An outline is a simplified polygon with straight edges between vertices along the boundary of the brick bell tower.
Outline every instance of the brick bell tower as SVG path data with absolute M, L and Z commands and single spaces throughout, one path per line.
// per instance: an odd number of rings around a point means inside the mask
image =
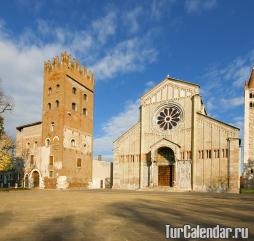
M 245 103 L 244 116 L 244 163 L 247 164 L 249 160 L 250 161 L 254 161 L 254 68 L 253 68 L 249 79 L 245 84 L 245 100 L 244 105 Z
M 93 120 L 94 98 L 94 77 L 92 72 L 86 70 L 84 66 L 80 66 L 78 60 L 72 58 L 65 51 L 60 57 L 56 57 L 51 61 L 45 62 L 44 67 L 43 107 L 42 118 L 42 145 L 45 145 L 42 149 L 42 161 L 45 166 L 46 173 L 44 173 L 44 184 L 45 188 L 60 188 L 87 187 L 92 180 L 92 159 L 93 137 Z

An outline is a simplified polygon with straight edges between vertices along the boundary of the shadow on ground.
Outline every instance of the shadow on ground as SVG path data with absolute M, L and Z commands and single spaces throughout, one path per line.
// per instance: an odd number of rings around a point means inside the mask
M 17 240 L 21 241 L 25 240 L 34 241 L 63 241 L 68 240 L 73 241 L 77 240 L 94 241 L 152 241 L 165 240 L 165 225 L 180 226 L 185 224 L 198 225 L 205 227 L 213 227 L 218 224 L 222 227 L 249 227 L 249 240 L 254 240 L 253 225 L 253 213 L 254 209 L 253 202 L 253 198 L 236 196 L 226 196 L 224 197 L 216 195 L 177 195 L 176 199 L 173 194 L 165 195 L 153 195 L 152 200 L 147 193 L 144 198 L 140 195 L 129 197 L 125 194 L 125 199 L 114 201 L 109 200 L 97 202 L 95 193 L 94 201 L 96 208 L 92 210 L 88 210 L 84 208 L 77 209 L 73 208 L 76 212 L 66 210 L 62 215 L 57 214 L 54 218 L 43 218 L 39 215 L 34 217 L 34 222 L 22 228 L 9 233 L 8 238 L 0 240 L 11 241 Z M 0 222 L 1 228 L 8 226 L 15 218 L 15 214 L 8 212 L 0 213 Z M 176 239 L 179 240 L 187 240 L 185 239 Z

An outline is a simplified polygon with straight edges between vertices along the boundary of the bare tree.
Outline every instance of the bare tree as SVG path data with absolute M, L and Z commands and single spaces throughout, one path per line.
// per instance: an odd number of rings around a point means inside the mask
M 0 88 L 0 114 L 5 113 L 3 112 L 12 110 L 13 106 L 13 102 L 12 98 L 9 97 L 5 95 L 3 91 Z

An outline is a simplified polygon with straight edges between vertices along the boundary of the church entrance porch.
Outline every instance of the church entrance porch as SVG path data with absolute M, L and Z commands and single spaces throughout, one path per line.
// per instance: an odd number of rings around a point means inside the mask
M 158 149 L 157 159 L 158 167 L 158 186 L 165 186 L 172 187 L 174 186 L 175 178 L 175 158 L 173 150 L 167 147 L 162 147 Z

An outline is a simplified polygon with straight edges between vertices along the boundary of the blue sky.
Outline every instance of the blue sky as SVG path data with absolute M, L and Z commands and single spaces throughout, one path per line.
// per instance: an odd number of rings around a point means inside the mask
M 5 115 L 7 132 L 15 137 L 15 127 L 30 122 L 41 120 L 42 85 L 43 81 L 43 62 L 66 50 L 76 57 L 89 68 L 94 71 L 96 83 L 95 87 L 94 140 L 94 155 L 102 154 L 108 158 L 112 155 L 112 141 L 138 120 L 139 97 L 147 90 L 159 82 L 168 75 L 188 81 L 200 84 L 203 97 L 208 113 L 214 117 L 242 128 L 243 124 L 243 92 L 244 82 L 248 79 L 251 69 L 254 64 L 253 1 L 201 0 L 101 1 L 92 0 L 82 1 L 43 1 L 19 0 L 19 1 L 2 1 L 0 11 L 0 77 L 4 91 L 14 99 L 15 107 L 13 111 Z

